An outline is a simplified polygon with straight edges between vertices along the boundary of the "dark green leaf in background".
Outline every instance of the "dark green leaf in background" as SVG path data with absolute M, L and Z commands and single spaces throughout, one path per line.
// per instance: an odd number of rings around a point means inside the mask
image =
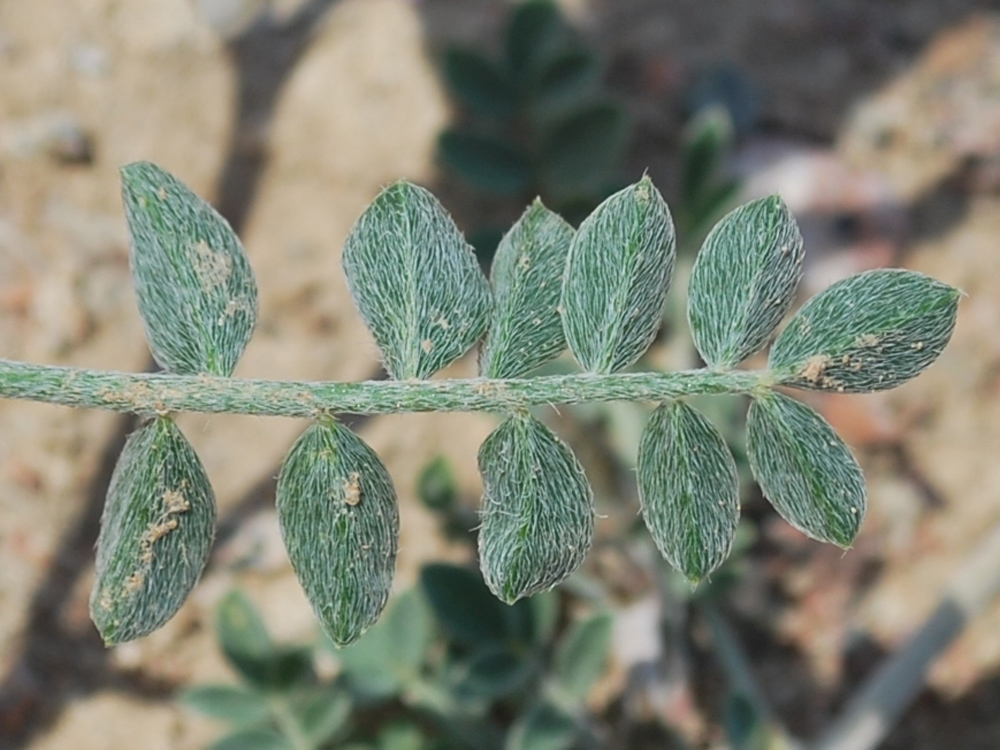
M 804 255 L 802 239 L 795 221 L 779 196 L 773 196 L 750 202 L 736 209 L 723 218 L 708 235 L 693 267 L 689 288 L 688 315 L 694 342 L 705 362 L 715 368 L 731 368 L 760 349 L 792 305 L 801 275 Z
M 503 196 L 518 195 L 528 188 L 531 177 L 530 167 L 526 158 L 514 145 L 503 139 L 470 131 L 449 129 L 441 133 L 438 143 L 440 156 L 443 164 L 472 186 L 485 192 Z
M 398 543 L 398 512 L 395 491 L 390 476 L 375 452 L 347 428 L 331 421 L 312 425 L 292 447 L 281 469 L 277 487 L 277 507 L 283 538 L 296 574 L 325 632 L 337 646 L 345 646 L 360 637 L 377 619 L 387 601 L 394 572 Z
M 739 517 L 739 497 L 737 472 L 734 460 L 722 436 L 706 418 L 688 405 L 678 401 L 662 405 L 652 415 L 642 435 L 638 458 L 638 484 L 643 518 L 658 548 L 665 558 L 691 582 L 700 581 L 722 564 L 731 550 Z
M 209 750 L 295 750 L 294 746 L 277 731 L 267 728 L 260 728 L 241 731 L 225 736 L 211 745 Z
M 118 460 L 108 489 L 97 546 L 96 575 L 90 599 L 90 615 L 107 645 L 140 638 L 159 628 L 177 612 L 198 580 L 207 561 L 215 531 L 216 508 L 214 495 L 202 463 L 171 417 L 157 417 L 131 434 Z
M 822 416 L 809 407 L 780 393 L 775 392 L 752 400 L 747 423 L 747 445 L 752 471 L 764 495 L 784 519 L 808 536 L 846 548 L 851 545 L 858 532 L 866 510 L 866 490 L 861 469 L 848 448 Z
M 352 702 L 348 694 L 336 685 L 327 687 L 315 688 L 307 692 L 303 698 L 295 703 L 294 709 L 302 732 L 315 747 L 325 747 L 346 725 L 352 709 Z
M 810 389 L 860 393 L 892 388 L 918 375 L 937 358 L 949 341 L 954 328 L 960 291 L 923 274 L 901 269 L 880 269 L 856 275 L 834 284 L 808 301 L 797 313 L 778 337 L 770 352 L 769 365 L 783 384 Z
M 532 108 L 537 115 L 549 116 L 553 113 L 578 105 L 582 99 L 592 96 L 600 81 L 601 65 L 596 55 L 584 48 L 566 50 L 550 61 L 539 74 L 533 92 Z
M 568 750 L 573 747 L 577 732 L 575 719 L 563 710 L 547 702 L 533 702 L 525 715 L 518 719 L 509 732 L 503 750 Z
M 504 605 L 493 597 L 479 575 L 463 567 L 445 564 L 428 564 L 421 570 L 421 585 L 435 614 L 452 639 L 462 644 L 473 645 L 504 642 L 508 636 Z
M 479 533 L 480 564 L 486 583 L 496 596 L 510 604 L 523 597 L 550 589 L 570 575 L 582 562 L 592 543 L 594 516 L 592 492 L 579 464 L 569 448 L 540 421 L 525 413 L 510 416 L 484 441 L 479 452 L 479 465 L 484 485 L 482 523 Z
M 553 0 L 527 0 L 518 4 L 511 14 L 505 40 L 506 63 L 512 78 L 522 89 L 531 90 L 534 80 L 565 44 L 568 31 L 558 6 Z
M 611 642 L 613 620 L 609 614 L 600 614 L 575 622 L 561 640 L 555 655 L 553 674 L 560 686 L 563 693 L 577 703 L 584 701 L 591 688 L 601 676 L 606 668 Z
M 675 241 L 673 225 L 667 205 L 650 180 L 647 176 L 638 183 L 615 194 L 602 203 L 581 225 L 572 242 L 562 295 L 563 321 L 567 341 L 577 360 L 587 371 L 606 374 L 615 372 L 635 362 L 653 342 L 660 324 L 675 257 Z
M 239 725 L 249 725 L 258 723 L 267 719 L 270 713 L 270 706 L 265 694 L 239 687 L 224 685 L 207 685 L 190 688 L 181 694 L 180 699 L 183 704 L 209 717 Z
M 310 677 L 312 673 L 312 660 L 308 649 L 300 647 L 280 647 L 274 644 L 260 615 L 248 598 L 239 591 L 229 591 L 219 604 L 216 617 L 216 629 L 221 648 L 228 661 L 246 680 L 263 689 L 285 689 Z
M 517 107 L 517 96 L 502 70 L 493 62 L 474 51 L 456 47 L 445 50 L 443 61 L 444 80 L 449 89 L 462 105 L 471 111 L 485 116 L 502 117 L 511 115 Z
M 256 284 L 246 256 L 237 236 L 222 216 L 178 180 L 154 164 L 139 161 L 121 169 L 123 197 L 131 238 L 131 266 L 140 311 L 155 360 L 166 370 L 180 374 L 231 375 L 253 332 L 258 308 Z
M 387 370 L 396 379 L 426 378 L 464 354 L 486 332 L 492 305 L 489 285 L 471 248 L 435 197 L 424 189 L 401 180 L 382 191 L 357 221 L 345 244 L 343 263 L 350 290 L 384 357 Z
M 458 491 L 455 477 L 450 465 L 444 456 L 439 455 L 426 464 L 419 476 L 417 482 L 417 496 L 426 507 L 435 511 L 447 511 L 454 507 L 457 499 Z
M 541 182 L 546 191 L 562 200 L 568 200 L 600 191 L 617 176 L 614 172 L 621 159 L 628 140 L 629 128 L 628 118 L 622 108 L 608 101 L 590 105 L 572 113 L 552 127 L 541 147 L 539 173 Z
M 494 257 L 491 276 L 495 301 L 492 322 L 480 356 L 480 374 L 489 378 L 513 378 L 520 377 L 557 356 L 565 349 L 566 344 L 559 309 L 562 277 L 574 232 L 571 226 L 536 199 L 503 238 Z

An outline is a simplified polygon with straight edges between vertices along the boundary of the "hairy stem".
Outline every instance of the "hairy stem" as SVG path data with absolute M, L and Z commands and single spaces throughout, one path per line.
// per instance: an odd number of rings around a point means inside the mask
M 648 372 L 600 375 L 586 373 L 510 380 L 470 379 L 353 382 L 265 381 L 201 375 L 126 373 L 40 365 L 0 360 L 0 398 L 17 398 L 77 407 L 104 409 L 146 415 L 182 412 L 233 413 L 268 416 L 315 417 L 329 413 L 379 414 L 386 413 L 446 411 L 509 411 L 530 406 L 607 401 L 640 401 L 657 402 L 690 395 L 709 394 L 752 393 L 773 385 L 773 375 L 767 371 L 723 371 L 697 370 L 669 373 Z

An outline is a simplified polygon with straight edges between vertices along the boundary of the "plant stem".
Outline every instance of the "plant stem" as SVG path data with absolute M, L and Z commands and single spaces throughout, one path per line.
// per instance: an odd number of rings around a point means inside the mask
M 601 375 L 586 373 L 522 379 L 496 380 L 478 378 L 407 381 L 326 382 L 253 380 L 202 375 L 126 373 L 40 365 L 0 360 L 0 398 L 25 399 L 77 407 L 96 408 L 147 415 L 181 412 L 234 413 L 266 416 L 314 417 L 334 413 L 370 414 L 441 411 L 510 411 L 531 406 L 606 401 L 640 401 L 657 402 L 697 394 L 752 393 L 769 387 L 774 381 L 769 371 L 740 371 L 720 372 L 701 370 L 668 373 L 648 372 Z

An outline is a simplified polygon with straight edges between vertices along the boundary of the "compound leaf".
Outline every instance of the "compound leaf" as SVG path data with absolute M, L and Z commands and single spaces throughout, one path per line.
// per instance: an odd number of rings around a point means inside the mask
M 606 666 L 611 642 L 613 620 L 609 614 L 598 614 L 587 619 L 578 621 L 573 625 L 560 642 L 555 655 L 554 674 L 564 693 L 578 703 L 583 701 L 593 685 L 603 673 Z
M 949 341 L 954 328 L 960 291 L 923 274 L 901 269 L 880 269 L 855 275 L 833 285 L 809 300 L 797 313 L 782 332 L 771 349 L 769 365 L 782 384 L 818 390 L 861 393 L 892 388 L 918 375 L 937 358 Z
M 524 413 L 510 416 L 484 441 L 479 452 L 479 465 L 484 485 L 482 523 L 479 534 L 480 564 L 486 584 L 497 597 L 511 605 L 522 597 L 550 589 L 570 575 L 582 562 L 592 543 L 594 519 L 592 492 L 579 464 L 569 448 L 539 420 Z
M 528 187 L 531 176 L 527 159 L 519 150 L 507 141 L 483 134 L 461 130 L 446 130 L 440 135 L 438 143 L 442 163 L 471 185 L 481 190 L 498 195 L 517 195 Z
M 807 406 L 776 391 L 766 396 L 755 398 L 750 407 L 747 423 L 747 445 L 751 469 L 764 495 L 786 521 L 810 537 L 846 548 L 851 545 L 858 532 L 866 510 L 866 490 L 861 469 L 848 448 L 822 416 Z
M 750 202 L 732 211 L 717 224 L 707 237 L 693 267 L 689 289 L 688 316 L 695 345 L 707 364 L 716 368 L 731 368 L 761 348 L 791 306 L 802 274 L 803 244 L 796 222 L 779 196 L 772 196 Z
M 121 168 L 124 205 L 131 237 L 131 266 L 140 312 L 155 360 L 166 370 L 180 374 L 230 375 L 253 333 L 257 312 L 257 289 L 252 270 L 237 236 L 223 217 L 176 178 L 154 164 L 140 161 Z
M 562 296 L 563 320 L 567 341 L 576 358 L 587 371 L 604 374 L 613 373 L 635 362 L 653 342 L 660 323 L 675 258 L 675 240 L 673 224 L 667 205 L 647 176 L 641 181 L 609 197 L 583 222 L 573 239 L 568 260 Z
M 492 378 L 517 378 L 559 355 L 566 345 L 559 309 L 562 276 L 574 231 L 570 225 L 536 199 L 503 238 L 494 257 L 491 276 L 495 301 L 491 326 L 481 352 L 479 367 L 481 376 Z
M 90 615 L 107 645 L 141 638 L 160 627 L 176 613 L 204 570 L 213 539 L 216 514 L 215 498 L 204 469 L 195 452 L 171 418 L 159 416 L 129 436 L 110 481 L 97 544 L 96 577 L 90 598 Z
M 702 580 L 725 560 L 731 550 L 739 517 L 738 475 L 734 460 L 723 438 L 707 418 L 683 402 L 673 402 L 661 406 L 653 413 L 641 437 L 638 459 L 638 478 L 642 515 L 659 550 L 670 563 L 693 583 Z
M 343 263 L 350 290 L 383 355 L 388 372 L 396 379 L 426 378 L 464 354 L 486 331 L 492 306 L 489 287 L 473 251 L 436 198 L 426 190 L 401 180 L 382 191 L 357 221 L 345 244 Z
M 513 113 L 517 105 L 517 97 L 505 75 L 492 61 L 473 51 L 453 46 L 445 51 L 443 59 L 444 80 L 450 90 L 463 106 L 476 113 L 488 116 L 506 117 Z
M 325 632 L 338 647 L 355 641 L 375 622 L 388 600 L 398 546 L 398 511 L 395 491 L 390 476 L 375 452 L 347 428 L 329 420 L 311 426 L 292 447 L 279 473 L 277 488 L 278 519 L 292 566 Z

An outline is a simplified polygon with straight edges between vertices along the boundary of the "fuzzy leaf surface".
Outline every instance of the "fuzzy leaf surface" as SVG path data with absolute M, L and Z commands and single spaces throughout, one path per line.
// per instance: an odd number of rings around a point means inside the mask
M 860 393 L 892 388 L 918 375 L 938 357 L 948 343 L 954 328 L 961 291 L 920 273 L 901 269 L 880 269 L 855 275 L 833 285 L 809 300 L 797 313 L 778 337 L 770 352 L 769 367 L 779 376 L 781 384 L 817 390 Z
M 123 199 L 131 238 L 131 266 L 140 312 L 153 355 L 164 370 L 179 374 L 231 375 L 252 334 L 258 310 L 256 282 L 241 243 L 225 219 L 186 186 L 158 166 L 147 162 L 136 162 L 121 169 Z
M 751 469 L 764 495 L 787 522 L 812 538 L 848 548 L 856 537 L 866 511 L 866 489 L 861 469 L 849 449 L 823 417 L 811 408 L 782 394 L 776 392 L 753 400 L 747 418 L 747 445 Z
M 653 342 L 660 324 L 675 257 L 675 240 L 673 224 L 666 202 L 647 177 L 639 182 L 609 197 L 584 221 L 574 236 L 568 260 L 562 296 L 563 324 L 569 346 L 579 363 L 588 371 L 603 374 L 613 373 L 635 362 Z
M 479 452 L 479 465 L 484 484 L 482 523 L 479 534 L 480 564 L 486 584 L 497 597 L 510 604 L 523 597 L 550 589 L 570 575 L 582 562 L 592 543 L 594 516 L 592 492 L 581 467 L 569 448 L 541 422 L 528 414 L 516 414 L 507 418 L 483 443 Z
M 802 238 L 797 225 L 784 202 L 777 195 L 750 202 L 730 212 L 715 226 L 706 239 L 693 267 L 689 288 L 688 317 L 695 345 L 708 365 L 718 368 L 728 368 L 736 365 L 761 348 L 792 305 L 801 276 L 804 254 Z
M 114 469 L 105 503 L 97 545 L 96 576 L 90 599 L 90 615 L 107 645 L 138 639 L 156 630 L 176 613 L 204 570 L 213 539 L 216 514 L 215 499 L 207 475 L 193 449 L 171 418 L 159 417 L 141 427 L 129 437 Z
M 723 438 L 710 421 L 692 407 L 678 401 L 659 406 L 649 420 L 642 434 L 638 457 L 638 481 L 642 515 L 654 541 L 663 556 L 691 582 L 700 581 L 720 565 L 730 554 L 739 518 L 738 474 L 734 460 Z
M 504 379 L 520 377 L 559 355 L 567 347 L 559 310 L 561 281 L 574 231 L 567 222 L 536 200 L 504 236 L 494 257 L 491 278 L 495 300 L 491 325 L 480 356 L 479 369 L 484 377 Z
M 467 244 L 455 224 L 434 196 L 424 189 L 401 180 L 383 190 L 359 218 L 345 243 L 343 263 L 350 290 L 382 353 L 387 370 L 396 379 L 426 378 L 464 354 L 486 332 L 492 304 L 489 286 L 471 247 Z
M 325 632 L 338 647 L 355 641 L 375 622 L 388 600 L 398 546 L 398 511 L 395 491 L 389 474 L 375 452 L 348 429 L 336 423 L 326 422 L 311 426 L 292 447 L 280 471 L 277 487 L 277 511 L 284 541 L 295 572 Z

